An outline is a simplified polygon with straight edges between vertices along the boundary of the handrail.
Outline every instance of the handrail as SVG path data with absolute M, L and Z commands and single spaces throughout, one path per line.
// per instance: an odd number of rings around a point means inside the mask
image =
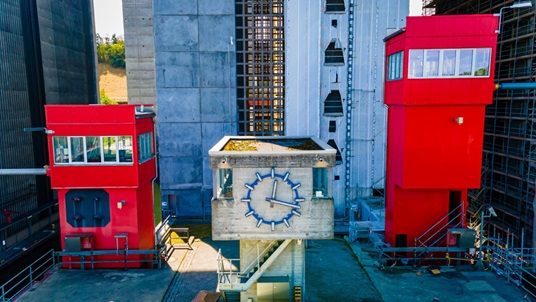
M 261 259 L 271 250 L 278 241 L 273 239 L 268 245 L 262 252 L 259 252 L 259 240 L 256 244 L 257 252 L 257 256 L 245 269 L 241 270 L 233 270 L 234 264 L 233 266 L 233 261 L 240 261 L 240 259 L 225 259 L 222 254 L 220 249 L 218 252 L 217 260 L 218 262 L 217 273 L 219 278 L 219 283 L 229 283 L 233 284 L 240 283 L 238 279 L 238 275 L 245 275 L 249 273 L 256 265 L 260 268 L 261 263 Z M 225 270 L 224 262 L 228 262 L 229 267 L 228 271 Z
M 459 214 L 455 216 L 453 220 L 450 220 L 444 225 L 426 239 L 427 240 L 421 241 L 422 240 L 417 240 L 421 245 L 422 246 L 426 246 L 426 243 L 436 236 L 439 233 L 443 231 L 448 227 L 451 226 L 450 222 L 457 219 L 457 218 L 461 216 L 461 214 Z M 436 241 L 429 245 L 432 246 L 437 243 L 437 239 Z M 460 224 L 461 223 L 457 223 L 457 224 L 452 227 L 458 227 Z
M 455 211 L 464 206 L 465 201 L 461 201 L 463 202 L 455 208 L 440 219 L 433 225 L 428 229 L 420 236 L 415 239 L 420 242 L 423 237 L 429 232 L 431 231 L 446 218 L 447 218 Z M 450 223 L 450 221 L 451 220 L 447 221 L 447 226 L 449 221 Z
M 260 261 L 261 257 L 264 257 L 269 251 L 277 242 L 277 240 L 273 240 L 275 241 L 271 241 L 269 245 L 260 253 L 259 254 L 258 247 L 258 242 L 257 245 L 257 258 L 245 268 L 242 272 L 242 274 L 246 274 L 257 265 L 259 265 L 260 268 Z
M 32 289 L 34 281 L 42 276 L 53 268 L 55 267 L 55 257 L 54 250 L 51 250 L 46 253 L 40 257 L 1 286 L 0 287 L 1 291 L 0 296 L 2 302 L 7 302 L 11 301 L 27 288 Z M 43 259 L 46 257 L 51 257 L 40 264 Z M 22 284 L 29 278 L 27 286 Z M 17 282 L 9 286 L 9 284 L 16 281 Z M 35 264 L 39 264 L 38 266 L 34 267 Z M 16 290 L 16 292 L 11 292 Z M 48 267 L 44 266 L 48 265 Z

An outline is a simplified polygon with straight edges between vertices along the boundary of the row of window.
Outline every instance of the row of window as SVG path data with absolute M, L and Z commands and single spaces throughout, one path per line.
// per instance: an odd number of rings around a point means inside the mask
M 133 159 L 132 155 L 133 151 L 132 136 L 53 136 L 54 158 L 55 164 L 117 164 L 132 163 Z M 138 135 L 138 158 L 140 164 L 154 156 L 151 132 Z
M 408 78 L 412 79 L 425 78 L 445 78 L 468 77 L 488 77 L 490 74 L 491 52 L 491 48 L 476 48 L 474 49 L 413 49 L 409 50 L 408 72 Z M 403 70 L 403 52 L 399 52 L 388 56 L 388 60 L 387 80 L 396 80 L 402 78 Z
M 328 174 L 328 168 L 313 168 L 313 197 L 328 197 L 328 187 L 329 183 Z M 232 169 L 219 169 L 218 174 L 218 180 L 217 198 L 233 198 L 233 192 Z

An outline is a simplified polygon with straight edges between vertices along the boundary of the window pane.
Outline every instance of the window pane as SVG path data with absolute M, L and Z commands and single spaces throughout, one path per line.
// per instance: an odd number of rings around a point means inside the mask
M 120 136 L 118 139 L 118 144 L 119 162 L 132 162 L 132 137 L 130 136 Z
M 117 137 L 103 137 L 103 144 L 104 162 L 117 162 Z
M 328 197 L 328 169 L 326 168 L 313 168 L 313 196 L 316 197 Z
M 424 50 L 410 50 L 409 55 L 409 60 L 408 77 L 411 78 L 419 78 L 423 76 L 423 70 L 424 54 Z
M 456 50 L 444 50 L 443 53 L 443 61 L 442 72 L 442 76 L 454 76 L 455 74 L 456 58 Z
M 402 51 L 403 52 L 399 52 L 396 57 L 397 57 L 397 64 L 395 76 L 397 79 L 401 79 L 402 78 L 403 62 L 403 56 L 404 52 Z
M 439 70 L 439 55 L 440 51 L 438 50 L 428 50 L 426 53 L 426 58 L 424 68 L 424 77 L 436 77 L 440 74 L 438 72 Z
M 472 74 L 472 66 L 473 54 L 473 50 L 469 50 L 465 49 L 466 50 L 460 50 L 460 59 L 458 75 L 461 76 L 471 76 Z
M 101 161 L 100 137 L 96 136 L 90 136 L 86 137 L 86 142 L 87 162 L 90 163 L 100 163 Z
M 71 157 L 71 161 L 74 162 L 85 162 L 84 157 L 84 148 L 83 137 L 71 137 L 70 139 Z
M 218 182 L 218 190 L 217 194 L 218 198 L 231 198 L 233 197 L 233 193 L 232 188 L 233 190 L 232 179 L 232 170 L 230 169 L 219 169 Z
M 152 143 L 152 133 L 146 133 L 138 136 L 138 153 L 139 163 L 141 163 L 149 159 L 153 156 Z
M 68 152 L 68 146 L 67 137 L 53 137 L 53 142 L 55 153 L 55 158 L 54 162 L 57 163 L 67 163 L 69 162 L 68 157 L 69 157 Z
M 403 52 L 399 52 L 394 54 L 393 54 L 388 57 L 388 65 L 387 78 L 388 80 L 392 80 L 401 79 L 402 77 L 402 60 Z
M 488 76 L 489 74 L 490 60 L 490 49 L 477 49 L 476 52 L 475 68 L 475 72 L 474 75 L 477 76 Z

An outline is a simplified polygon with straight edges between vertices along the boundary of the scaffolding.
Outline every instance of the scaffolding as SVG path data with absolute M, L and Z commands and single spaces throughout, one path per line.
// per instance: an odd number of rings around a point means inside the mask
M 492 206 L 498 215 L 486 221 L 486 230 L 496 229 L 504 233 L 510 233 L 519 242 L 523 229 L 527 239 L 524 243 L 525 247 L 535 247 L 534 226 L 534 206 L 536 179 L 536 90 L 497 90 L 494 95 L 493 104 L 487 107 L 486 112 L 484 136 L 482 183 L 481 189 L 470 192 L 470 205 L 468 209 L 469 225 L 477 229 L 480 224 L 479 216 L 484 207 Z M 535 42 L 536 38 L 535 11 L 536 1 L 532 0 L 533 8 L 505 9 L 502 12 L 501 32 L 498 39 L 495 79 L 497 83 L 528 82 L 536 82 L 536 63 Z M 502 7 L 513 5 L 514 0 L 423 0 L 423 15 L 468 14 L 481 14 L 499 13 Z

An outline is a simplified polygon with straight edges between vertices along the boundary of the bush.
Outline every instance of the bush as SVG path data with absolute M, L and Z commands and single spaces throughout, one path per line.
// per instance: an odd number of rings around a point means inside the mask
M 104 89 L 101 89 L 100 92 L 100 103 L 103 104 L 118 104 L 118 102 L 111 99 L 107 96 Z

